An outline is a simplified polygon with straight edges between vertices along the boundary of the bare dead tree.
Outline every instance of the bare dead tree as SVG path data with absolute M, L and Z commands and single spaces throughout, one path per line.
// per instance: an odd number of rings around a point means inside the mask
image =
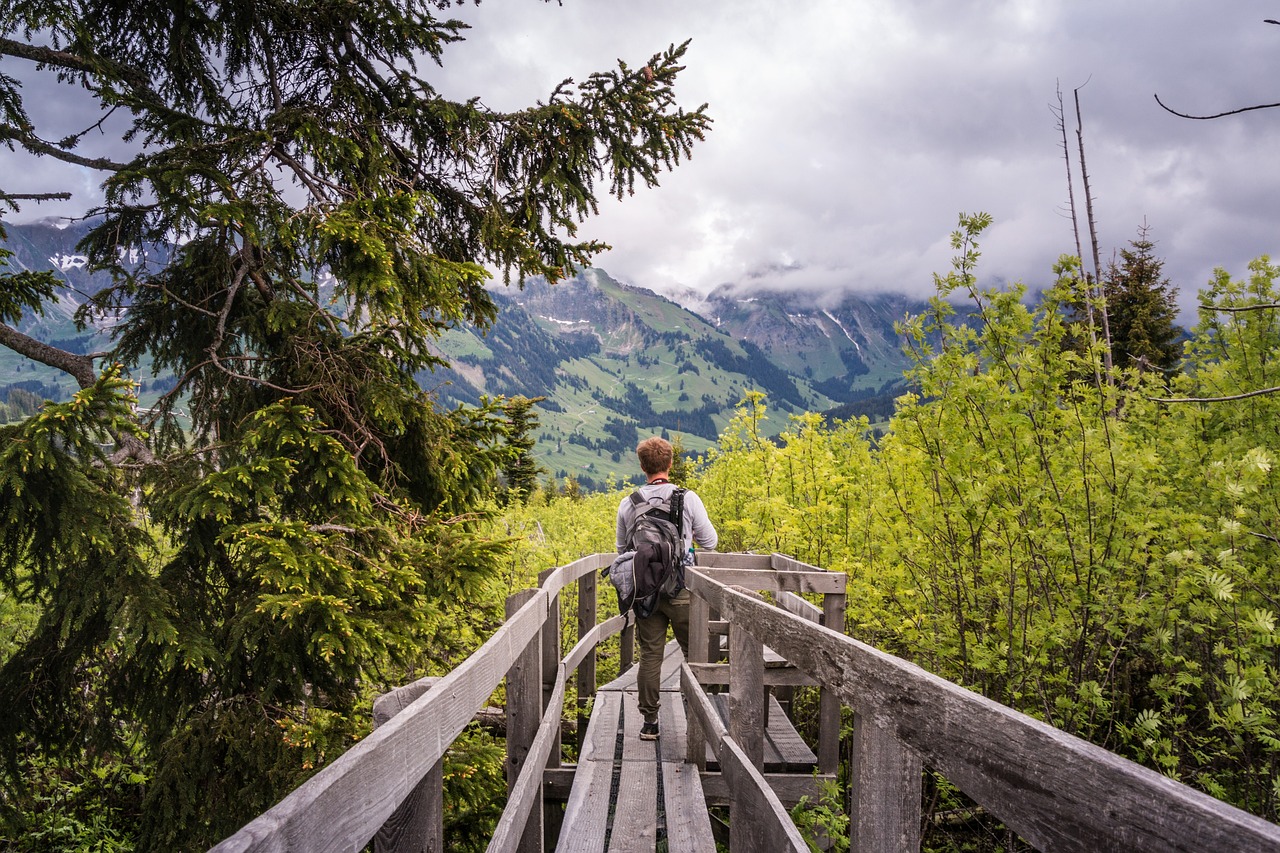
M 1056 123 L 1062 137 L 1061 143 L 1066 171 L 1069 213 L 1072 225 L 1077 257 L 1081 259 L 1083 269 L 1083 255 L 1078 217 L 1074 193 L 1074 183 L 1070 159 L 1070 149 L 1065 119 L 1065 106 L 1060 82 L 1056 84 L 1057 107 L 1050 107 L 1056 119 Z M 1091 348 L 1096 346 L 1097 340 L 1096 325 L 1092 295 L 1092 290 L 1085 274 L 1085 302 L 1090 344 Z M 1101 376 L 1095 364 L 1094 368 L 1095 384 L 1101 388 Z
M 1079 100 L 1079 86 L 1073 90 L 1077 123 L 1076 133 L 1080 160 L 1080 168 L 1084 192 L 1088 226 L 1090 236 L 1094 269 L 1094 284 L 1099 294 L 1103 293 L 1097 230 L 1093 206 L 1093 200 L 1086 163 L 1083 133 L 1082 115 Z M 1108 383 L 1113 382 L 1112 371 L 1113 366 L 1111 349 L 1112 345 L 1108 315 L 1104 299 L 1101 315 L 1102 327 L 1105 346 L 1103 353 Z

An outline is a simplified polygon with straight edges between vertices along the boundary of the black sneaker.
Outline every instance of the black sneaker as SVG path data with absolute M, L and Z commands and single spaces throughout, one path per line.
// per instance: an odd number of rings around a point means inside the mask
M 659 737 L 659 728 L 658 724 L 655 720 L 654 722 L 645 722 L 642 727 L 638 737 L 642 740 L 651 741 L 656 741 Z

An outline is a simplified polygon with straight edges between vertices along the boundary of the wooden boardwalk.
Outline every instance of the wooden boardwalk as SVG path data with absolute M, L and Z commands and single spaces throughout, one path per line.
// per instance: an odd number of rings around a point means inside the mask
M 214 848 L 217 853 L 339 853 L 373 845 L 381 853 L 444 850 L 442 762 L 451 744 L 506 679 L 508 800 L 488 845 L 488 853 L 542 853 L 549 837 L 564 851 L 710 850 L 725 837 L 708 809 L 728 808 L 728 844 L 737 853 L 807 853 L 808 847 L 786 810 L 823 778 L 835 778 L 841 757 L 840 705 L 851 708 L 853 728 L 847 740 L 849 844 L 857 853 L 894 853 L 920 849 L 924 767 L 940 774 L 1036 849 L 1060 851 L 1280 851 L 1280 827 L 996 703 L 843 634 L 846 578 L 776 555 L 707 553 L 688 574 L 691 599 L 690 662 L 670 645 L 663 666 L 661 739 L 640 742 L 629 620 L 616 615 L 599 622 L 595 580 L 616 555 L 598 553 L 543 573 L 540 587 L 510 596 L 506 623 L 462 664 L 440 679 L 424 679 L 385 694 L 374 707 L 381 726 L 301 786 Z M 816 772 L 794 772 L 816 766 L 769 691 L 819 684 Z M 578 766 L 561 766 L 560 739 L 568 679 L 594 704 Z M 595 649 L 617 634 L 624 675 L 601 688 L 596 686 Z M 565 655 L 559 593 L 577 585 L 577 639 Z M 820 608 L 804 596 L 823 597 Z
M 638 739 L 642 719 L 637 704 L 637 666 L 599 688 L 570 794 L 556 850 L 563 853 L 655 851 L 663 842 L 669 851 L 706 851 L 715 849 L 707 801 L 697 765 L 686 761 L 686 714 L 680 691 L 679 667 L 683 659 L 674 641 L 666 647 L 661 683 L 660 738 L 655 743 Z M 818 759 L 794 728 L 775 699 L 771 700 L 772 707 L 765 739 L 765 769 L 772 772 L 811 773 Z M 727 695 L 711 697 L 722 720 L 727 723 Z M 714 751 L 707 748 L 707 770 L 719 770 Z

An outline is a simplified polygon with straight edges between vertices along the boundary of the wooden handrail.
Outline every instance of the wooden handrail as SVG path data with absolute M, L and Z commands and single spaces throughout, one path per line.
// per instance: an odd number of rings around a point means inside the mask
M 218 853 L 286 853 L 318 853 L 346 851 L 363 847 L 458 736 L 501 681 L 519 653 L 541 629 L 550 596 L 540 591 L 493 635 L 480 649 L 413 703 L 260 816 L 212 849 Z
M 920 762 L 935 769 L 1038 849 L 1078 851 L 1113 850 L 1280 850 L 1280 827 L 934 675 L 919 667 L 727 587 L 703 573 L 691 572 L 690 586 L 733 623 L 764 639 L 790 662 L 836 692 L 855 712 L 867 741 L 879 747 L 898 745 L 892 771 L 900 779 L 910 776 L 913 765 L 918 786 Z M 901 793 L 877 778 L 856 779 L 876 796 L 855 804 L 855 834 L 864 836 L 854 849 L 893 849 L 900 835 L 876 825 L 880 814 L 893 811 Z M 868 769 L 871 762 L 859 761 L 859 774 Z
M 726 729 L 688 664 L 681 666 L 681 692 L 685 698 L 689 724 L 687 728 L 687 755 L 701 757 L 707 744 L 711 744 L 734 796 L 731 812 L 735 824 L 741 824 L 740 831 L 735 832 L 731 845 L 734 850 L 760 851 L 764 853 L 791 851 L 806 853 L 809 849 L 780 801 L 761 772 Z

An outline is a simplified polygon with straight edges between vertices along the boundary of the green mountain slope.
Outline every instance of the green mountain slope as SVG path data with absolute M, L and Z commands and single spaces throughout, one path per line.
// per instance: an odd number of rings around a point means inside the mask
M 700 450 L 713 444 L 748 391 L 765 392 L 772 415 L 767 427 L 775 433 L 788 426 L 788 414 L 828 410 L 847 403 L 841 414 L 875 411 L 894 396 L 904 362 L 891 324 L 905 313 L 906 300 L 886 296 L 878 302 L 849 300 L 831 309 L 818 309 L 793 297 L 777 294 L 736 298 L 729 291 L 711 295 L 698 314 L 649 290 L 620 283 L 601 270 L 589 269 L 554 286 L 533 278 L 521 288 L 494 287 L 499 319 L 486 333 L 461 327 L 444 334 L 438 347 L 451 366 L 418 375 L 419 382 L 447 405 L 474 404 L 484 395 L 542 397 L 536 454 L 541 465 L 555 477 L 574 475 L 587 486 L 633 476 L 635 443 L 646 434 L 680 434 L 687 449 Z M 77 329 L 72 318 L 75 308 L 108 282 L 86 272 L 74 249 L 86 226 L 59 228 L 49 225 L 10 225 L 8 246 L 15 251 L 14 268 L 56 269 L 66 283 L 58 304 L 43 318 L 26 318 L 22 330 L 42 340 L 85 351 L 107 347 L 110 329 Z M 0 403 L 14 386 L 51 399 L 64 399 L 76 390 L 69 377 L 0 348 Z M 137 371 L 144 406 L 173 384 L 174 377 L 153 377 L 145 366 Z

